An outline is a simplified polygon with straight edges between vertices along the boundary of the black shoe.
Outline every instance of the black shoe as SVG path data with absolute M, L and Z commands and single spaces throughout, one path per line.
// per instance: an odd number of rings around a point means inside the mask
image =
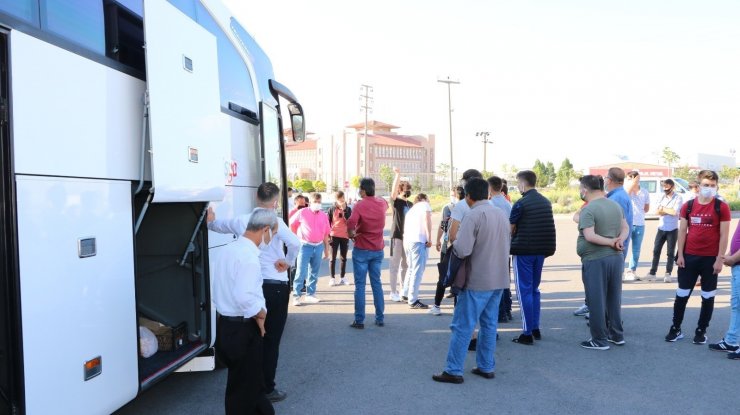
M 468 348 L 468 351 L 476 351 L 477 345 L 477 338 L 474 338 L 470 340 Z
M 430 307 L 418 300 L 417 301 L 410 305 L 408 306 L 412 309 L 427 309 Z
M 454 293 L 450 292 L 446 297 L 447 298 L 454 298 L 456 295 Z
M 275 389 L 265 397 L 273 403 L 279 402 L 284 400 L 288 397 L 286 392 Z
M 724 338 L 717 343 L 713 344 L 709 344 L 708 348 L 711 350 L 715 351 L 728 352 L 737 352 L 740 347 L 736 345 L 732 345 L 725 342 Z
M 507 311 L 506 314 L 506 318 L 510 321 L 514 320 L 513 319 L 511 311 Z
M 482 377 L 486 379 L 491 379 L 495 378 L 495 372 L 484 372 L 479 369 L 480 368 L 474 367 L 471 372 L 472 373 Z
M 680 327 L 671 326 L 670 330 L 669 328 L 669 332 L 665 337 L 665 341 L 670 342 L 674 342 L 683 338 L 683 335 Z
M 534 340 L 533 335 L 530 335 L 522 334 L 518 337 L 511 340 L 515 343 L 526 345 L 532 345 L 534 344 Z
M 740 359 L 740 351 L 737 351 L 733 352 L 727 353 L 727 358 L 729 359 L 736 360 Z
M 384 327 L 384 322 L 382 321 L 376 320 L 375 323 L 376 326 L 380 327 Z
M 364 325 L 363 323 L 359 323 L 355 321 L 350 325 L 351 328 L 360 329 L 364 329 Z
M 408 301 L 408 297 L 407 296 L 403 296 L 400 298 L 404 301 Z
M 609 350 L 610 347 L 607 345 L 603 345 L 592 339 L 587 340 L 581 343 L 581 347 L 586 348 L 584 349 L 599 350 Z
M 541 340 L 542 338 L 541 333 L 539 329 L 533 329 L 532 331 L 532 335 L 535 340 Z
M 452 375 L 444 371 L 442 373 L 433 375 L 432 378 L 435 381 L 445 383 L 449 383 L 460 384 L 464 382 L 463 376 Z
M 706 344 L 707 342 L 706 330 L 704 329 L 697 328 L 695 331 L 695 335 L 693 340 L 693 344 L 701 345 L 702 344 Z
M 505 314 L 500 314 L 498 318 L 498 323 L 507 323 L 509 321 L 506 316 Z

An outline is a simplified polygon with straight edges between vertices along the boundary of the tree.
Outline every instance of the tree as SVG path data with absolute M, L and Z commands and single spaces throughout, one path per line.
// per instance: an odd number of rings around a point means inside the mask
M 294 188 L 294 185 L 292 181 L 291 180 L 287 180 L 287 187 L 292 188 Z
M 353 188 L 358 189 L 359 189 L 361 179 L 363 179 L 359 176 L 355 176 L 350 179 L 350 183 Z
M 719 175 L 720 181 L 730 184 L 735 183 L 740 175 L 740 169 L 724 165 L 718 173 Z
M 680 160 L 680 156 L 669 147 L 666 146 L 662 151 L 661 157 L 664 162 L 668 164 L 670 174 L 672 171 L 672 165 L 676 163 Z
M 561 189 L 565 189 L 570 186 L 570 182 L 575 176 L 575 172 L 572 164 L 567 157 L 565 158 L 557 172 L 555 182 L 556 188 Z
M 554 183 L 556 179 L 556 171 L 552 162 L 548 161 L 546 165 L 545 170 L 547 181 L 547 185 L 545 186 L 548 186 Z
M 312 181 L 305 179 L 299 179 L 294 182 L 294 184 L 296 189 L 298 189 L 303 192 L 311 192 L 315 191 L 314 186 Z
M 379 175 L 381 180 L 385 185 L 389 192 L 391 191 L 391 187 L 394 179 L 395 178 L 395 174 L 393 170 L 390 166 L 384 164 L 380 167 L 379 171 Z
M 492 171 L 482 170 L 481 173 L 484 179 L 488 179 L 488 178 L 493 176 L 496 174 Z
M 689 181 L 692 181 L 696 179 L 696 173 L 687 165 L 676 167 L 673 171 L 673 176 L 679 178 Z
M 546 187 L 548 179 L 547 176 L 546 167 L 544 163 L 537 159 L 532 169 L 536 176 L 537 176 L 536 187 Z
M 327 187 L 326 183 L 320 180 L 317 180 L 313 182 L 313 186 L 316 192 L 325 192 Z
M 449 177 L 450 169 L 450 165 L 446 163 L 441 163 L 436 166 L 435 173 L 440 177 L 444 178 L 445 180 Z

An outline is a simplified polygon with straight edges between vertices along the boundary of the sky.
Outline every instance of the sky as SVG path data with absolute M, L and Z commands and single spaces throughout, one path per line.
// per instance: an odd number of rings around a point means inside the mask
M 363 120 L 359 99 L 361 83 L 373 85 L 373 112 L 369 118 L 401 126 L 399 134 L 436 134 L 437 163 L 449 163 L 448 87 L 436 81 L 449 77 L 461 83 L 451 87 L 454 166 L 460 169 L 483 168 L 483 144 L 475 132 L 491 131 L 487 152 L 488 170 L 496 171 L 506 164 L 529 169 L 536 159 L 553 162 L 557 168 L 566 156 L 580 169 L 615 162 L 626 156 L 631 161 L 657 163 L 662 149 L 668 145 L 687 163 L 699 153 L 730 155 L 730 149 L 740 149 L 740 5 L 740 0 L 455 0 L 377 0 L 373 1 L 299 0 L 267 1 L 223 0 L 271 58 L 277 80 L 291 88 L 304 106 L 308 130 L 323 136 L 340 133 L 346 126 Z

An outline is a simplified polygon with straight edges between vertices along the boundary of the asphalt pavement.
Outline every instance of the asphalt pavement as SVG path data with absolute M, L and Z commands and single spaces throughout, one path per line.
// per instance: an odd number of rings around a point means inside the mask
M 583 350 L 578 343 L 589 338 L 586 320 L 571 313 L 584 302 L 579 259 L 575 253 L 576 227 L 568 216 L 557 216 L 558 253 L 546 260 L 542 284 L 542 340 L 530 347 L 510 342 L 521 330 L 516 299 L 514 303 L 514 321 L 499 326 L 500 340 L 495 351 L 496 379 L 488 380 L 468 373 L 475 364 L 474 353 L 469 353 L 464 385 L 438 384 L 430 376 L 444 368 L 453 310 L 451 299 L 444 300 L 442 317 L 429 315 L 426 310 L 411 310 L 406 304 L 387 301 L 388 263 L 384 262 L 382 278 L 386 295 L 385 328 L 367 324 L 363 331 L 348 327 L 353 319 L 353 286 L 328 287 L 328 264 L 324 261 L 317 293 L 322 303 L 291 308 L 283 339 L 277 379 L 278 387 L 288 393 L 288 399 L 275 405 L 277 415 L 413 414 L 418 413 L 455 414 L 491 413 L 542 414 L 598 413 L 603 414 L 680 414 L 733 413 L 737 406 L 736 384 L 740 363 L 691 342 L 701 303 L 697 291 L 690 299 L 683 327 L 687 338 L 671 344 L 662 340 L 670 327 L 676 284 L 642 282 L 624 285 L 622 313 L 626 344 L 603 351 Z M 227 370 L 172 375 L 117 412 L 121 415 L 222 414 Z M 715 310 L 708 333 L 711 342 L 721 339 L 729 323 L 729 267 L 721 273 Z M 421 301 L 433 303 L 439 254 L 432 248 L 421 288 Z M 644 275 L 649 267 L 657 221 L 648 221 L 641 253 L 639 275 Z M 367 323 L 373 323 L 372 295 L 367 284 Z M 351 258 L 348 262 L 348 278 L 351 282 Z M 663 273 L 664 259 L 658 275 Z M 731 229 L 738 225 L 734 218 Z

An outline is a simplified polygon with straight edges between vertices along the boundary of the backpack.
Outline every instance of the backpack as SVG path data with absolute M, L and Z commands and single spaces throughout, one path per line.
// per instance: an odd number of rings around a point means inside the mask
M 692 199 L 687 202 L 686 214 L 684 217 L 687 221 L 687 226 L 691 227 L 691 222 L 689 218 L 691 212 L 693 208 L 694 202 L 697 199 Z M 715 197 L 714 200 L 714 210 L 718 218 L 721 218 L 721 207 L 722 201 Z

